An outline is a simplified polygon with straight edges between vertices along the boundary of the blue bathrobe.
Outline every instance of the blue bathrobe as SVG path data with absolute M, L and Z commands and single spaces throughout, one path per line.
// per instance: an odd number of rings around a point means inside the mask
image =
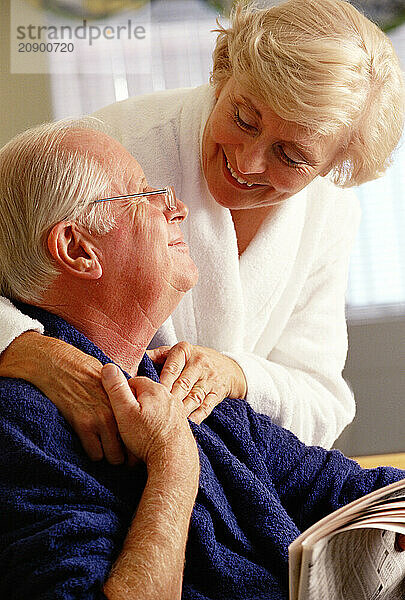
M 273 424 L 269 418 L 253 412 L 244 400 L 224 400 L 200 426 L 190 423 L 199 447 L 201 467 L 200 487 L 191 520 L 184 575 L 183 598 L 197 600 L 233 600 L 286 599 L 288 595 L 287 565 L 289 545 L 301 531 L 326 514 L 368 492 L 405 477 L 405 472 L 391 468 L 364 470 L 339 452 L 304 446 L 293 434 Z M 23 380 L 0 378 L 0 598 L 27 600 L 104 598 L 102 587 L 120 550 L 146 481 L 146 469 L 142 466 L 134 469 L 89 461 L 78 438 L 54 405 L 36 388 Z M 46 334 L 62 339 L 106 364 L 109 359 L 81 333 L 58 317 L 33 307 L 23 306 L 21 310 L 44 323 Z M 145 355 L 137 373 L 158 381 L 158 376 L 152 362 Z

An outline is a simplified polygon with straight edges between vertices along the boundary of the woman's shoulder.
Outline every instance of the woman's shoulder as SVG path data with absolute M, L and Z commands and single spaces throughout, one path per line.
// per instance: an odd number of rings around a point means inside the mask
M 308 217 L 312 214 L 323 215 L 323 218 L 329 221 L 333 221 L 335 226 L 345 223 L 352 222 L 358 223 L 360 216 L 360 206 L 359 201 L 353 188 L 342 188 L 335 185 L 331 180 L 326 177 L 318 177 L 307 187 L 307 195 Z
M 340 188 L 326 178 L 319 177 L 308 186 L 306 220 L 306 226 L 307 232 L 311 239 L 316 237 L 319 241 L 318 249 L 323 256 L 328 248 L 338 248 L 342 245 L 350 251 L 359 228 L 361 214 L 359 201 L 352 188 Z
M 139 138 L 146 137 L 151 130 L 169 126 L 172 121 L 178 119 L 185 104 L 193 100 L 195 96 L 204 95 L 209 84 L 194 88 L 182 88 L 159 91 L 144 95 L 131 97 L 125 100 L 114 103 L 98 110 L 92 115 L 105 123 L 110 130 L 111 135 L 126 145 L 124 141 L 130 137 Z

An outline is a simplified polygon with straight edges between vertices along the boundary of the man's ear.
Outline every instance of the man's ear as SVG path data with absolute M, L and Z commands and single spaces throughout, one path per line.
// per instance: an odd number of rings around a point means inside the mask
M 49 252 L 61 270 L 69 272 L 72 276 L 85 279 L 99 279 L 102 275 L 102 266 L 99 259 L 96 242 L 89 233 L 75 223 L 62 221 L 56 224 L 49 233 L 47 241 Z

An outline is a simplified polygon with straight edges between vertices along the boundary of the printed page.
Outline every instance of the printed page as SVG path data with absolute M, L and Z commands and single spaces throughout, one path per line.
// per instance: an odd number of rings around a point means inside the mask
M 300 575 L 305 566 L 302 561 L 303 549 L 309 549 L 320 540 L 327 541 L 337 530 L 342 529 L 357 518 L 362 517 L 364 512 L 369 516 L 373 512 L 373 507 L 378 507 L 376 512 L 385 511 L 397 513 L 397 509 L 404 509 L 405 480 L 401 480 L 356 500 L 334 512 L 312 526 L 300 535 L 289 547 L 289 568 L 290 600 L 298 600 Z M 402 532 L 402 527 L 395 523 L 395 530 Z M 392 525 L 387 523 L 387 529 L 393 529 Z
M 300 535 L 290 546 L 289 550 L 294 550 L 295 546 L 303 544 L 304 546 L 312 544 L 323 537 L 332 533 L 343 524 L 349 522 L 354 518 L 359 516 L 367 509 L 373 506 L 386 504 L 395 498 L 402 500 L 405 492 L 405 479 L 377 490 L 350 503 L 333 512 L 314 524 Z
M 390 531 L 375 529 L 362 529 L 354 531 L 347 531 L 334 535 L 328 542 L 320 541 L 313 548 L 304 550 L 302 558 L 302 568 L 298 600 L 386 600 L 403 600 L 405 596 L 405 553 L 398 552 L 395 548 L 395 533 Z

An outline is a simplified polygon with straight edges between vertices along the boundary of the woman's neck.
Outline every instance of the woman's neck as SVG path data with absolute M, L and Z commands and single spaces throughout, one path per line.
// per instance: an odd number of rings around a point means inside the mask
M 258 231 L 261 225 L 266 218 L 275 208 L 275 206 L 265 206 L 267 207 L 238 210 L 231 210 L 231 213 L 236 233 L 239 257 L 241 256 L 253 239 Z

